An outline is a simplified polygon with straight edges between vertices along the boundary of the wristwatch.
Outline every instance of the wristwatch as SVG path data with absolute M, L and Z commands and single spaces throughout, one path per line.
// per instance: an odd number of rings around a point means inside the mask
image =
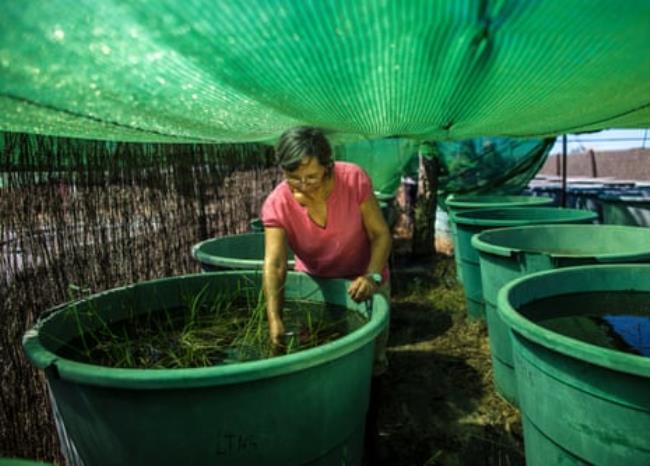
M 378 287 L 381 285 L 382 279 L 382 275 L 379 273 L 368 273 L 364 276 L 368 278 Z

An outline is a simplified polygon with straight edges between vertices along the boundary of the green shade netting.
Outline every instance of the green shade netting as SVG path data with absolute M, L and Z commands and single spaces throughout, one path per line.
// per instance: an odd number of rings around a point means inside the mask
M 431 142 L 421 145 L 410 140 L 392 138 L 380 140 L 363 141 L 339 146 L 335 148 L 335 158 L 356 163 L 364 168 L 372 179 L 375 191 L 387 194 L 394 194 L 400 183 L 402 175 L 417 177 L 419 152 L 428 157 L 435 156 L 439 159 L 440 173 L 438 188 L 441 199 L 452 193 L 462 194 L 487 193 L 497 194 L 516 193 L 521 191 L 540 169 L 555 141 L 555 138 L 539 139 L 519 139 L 488 137 L 461 141 L 443 142 Z
M 555 141 L 554 137 L 541 140 L 516 140 L 508 138 L 476 138 L 471 140 L 452 142 L 434 142 L 432 148 L 439 158 L 441 167 L 441 177 L 439 181 L 439 191 L 442 200 L 449 194 L 504 194 L 519 193 L 535 175 L 544 163 Z
M 362 141 L 339 146 L 335 148 L 335 159 L 352 162 L 364 168 L 371 178 L 374 190 L 387 195 L 393 195 L 401 183 L 401 176 L 411 171 L 411 166 L 418 161 L 418 152 L 419 144 L 409 140 L 401 139 L 384 139 L 382 140 Z
M 163 1 L 27 0 L 4 3 L 0 23 L 0 130 L 125 141 L 192 142 L 272 141 L 287 127 L 305 123 L 328 129 L 336 142 L 397 136 L 421 140 L 458 140 L 484 136 L 531 137 L 612 127 L 650 127 L 650 3 L 646 0 L 523 0 L 519 1 L 439 0 L 327 0 L 317 1 L 279 0 L 171 0 Z

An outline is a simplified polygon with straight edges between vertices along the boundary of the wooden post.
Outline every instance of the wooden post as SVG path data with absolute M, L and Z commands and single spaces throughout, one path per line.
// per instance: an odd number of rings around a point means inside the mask
M 596 160 L 595 153 L 593 149 L 589 149 L 588 153 L 590 158 L 592 175 L 594 178 L 598 177 L 597 166 Z
M 415 208 L 412 247 L 411 251 L 413 256 L 418 257 L 425 257 L 432 256 L 435 252 L 435 224 L 437 201 L 437 197 L 439 170 L 439 159 L 435 150 L 435 147 L 427 143 L 423 143 L 420 147 L 420 163 L 418 195 Z

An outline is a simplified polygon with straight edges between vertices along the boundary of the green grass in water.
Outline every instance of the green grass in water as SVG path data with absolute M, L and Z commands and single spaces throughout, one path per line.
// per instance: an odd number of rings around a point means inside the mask
M 204 367 L 262 359 L 312 348 L 342 337 L 364 324 L 366 320 L 359 314 L 338 306 L 306 301 L 289 301 L 285 303 L 283 318 L 288 335 L 285 348 L 274 348 L 270 341 L 264 301 L 261 294 L 254 296 L 245 292 L 232 295 L 218 295 L 207 302 L 205 290 L 189 299 L 184 307 L 154 312 L 145 312 L 115 323 L 109 323 L 92 307 L 81 310 L 72 307 L 70 318 L 74 319 L 78 337 L 68 342 L 59 342 L 60 348 L 57 353 L 64 357 L 85 363 L 118 368 L 160 369 Z

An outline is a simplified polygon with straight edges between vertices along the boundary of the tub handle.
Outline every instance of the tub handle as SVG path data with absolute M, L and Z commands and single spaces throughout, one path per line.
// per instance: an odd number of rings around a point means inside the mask
M 523 261 L 520 261 L 527 274 L 537 272 L 544 271 L 556 268 L 555 263 L 552 257 L 546 254 L 541 253 L 537 253 L 533 254 L 528 253 L 523 256 Z
M 58 368 L 54 362 L 53 362 L 43 369 L 46 375 L 47 379 L 60 379 L 60 376 Z

